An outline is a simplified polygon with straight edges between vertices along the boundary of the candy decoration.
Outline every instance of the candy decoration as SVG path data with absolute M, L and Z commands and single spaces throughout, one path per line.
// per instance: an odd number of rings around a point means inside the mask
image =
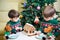
M 39 22 L 39 20 L 37 16 L 36 17 L 34 21 L 35 24 L 38 24 Z

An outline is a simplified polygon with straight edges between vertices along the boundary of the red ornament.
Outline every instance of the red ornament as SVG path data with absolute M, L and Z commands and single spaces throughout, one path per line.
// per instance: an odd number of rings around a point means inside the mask
M 39 20 L 37 16 L 36 17 L 34 21 L 35 24 L 38 24 L 39 22 Z

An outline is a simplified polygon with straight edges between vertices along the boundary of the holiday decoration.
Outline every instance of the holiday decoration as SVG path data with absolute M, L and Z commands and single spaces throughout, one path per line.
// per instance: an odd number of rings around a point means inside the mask
M 24 1 L 24 7 L 26 7 L 26 3 Z
M 40 10 L 40 6 L 37 6 L 37 10 Z
M 35 24 L 38 24 L 39 22 L 39 20 L 37 16 L 36 17 L 34 21 Z
M 23 15 L 20 15 L 20 19 L 23 18 Z
M 26 23 L 23 29 L 24 29 L 25 32 L 29 35 L 33 35 L 35 30 L 35 27 L 32 25 L 28 23 Z
M 58 20 L 60 20 L 59 16 L 56 15 L 55 16 L 53 16 L 53 18 L 50 19 L 54 19 L 53 21 L 50 20 L 50 21 L 47 22 L 43 19 L 43 16 L 42 13 L 44 10 L 46 6 L 50 5 L 54 7 L 54 4 L 56 2 L 56 0 L 26 0 L 26 3 L 23 4 L 25 9 L 21 12 L 21 15 L 23 15 L 23 17 L 21 18 L 21 23 L 23 27 L 25 27 L 25 25 L 27 23 L 31 24 L 32 25 L 36 28 L 36 31 L 38 29 L 38 30 L 41 30 L 42 33 L 43 31 L 47 33 L 49 33 L 52 32 L 54 34 L 54 36 L 59 34 L 59 32 L 56 32 L 60 30 L 58 29 L 59 27 L 57 26 L 58 25 L 57 22 L 55 20 L 57 20 L 57 17 L 58 17 Z M 56 14 L 58 14 L 58 12 L 56 11 Z M 48 26 L 48 25 L 51 25 L 51 26 Z M 43 39 L 45 38 L 43 37 Z M 50 23 L 50 22 L 52 22 Z M 51 24 L 51 23 L 53 23 Z M 56 23 L 54 24 L 54 23 Z M 28 33 L 28 32 L 26 31 Z M 60 21 L 59 22 L 60 22 Z M 57 24 L 57 25 L 56 25 Z M 26 26 L 27 27 L 27 26 Z M 27 29 L 27 28 L 26 28 Z M 30 29 L 29 30 L 30 30 Z
M 23 27 L 26 23 L 29 23 L 33 25 L 35 26 L 33 27 L 37 27 L 38 22 L 36 22 L 36 24 L 34 24 L 35 22 L 34 21 L 37 15 L 39 18 L 39 22 L 42 21 L 43 20 L 43 16 L 42 13 L 44 9 L 47 5 L 52 5 L 53 6 L 56 1 L 57 0 L 26 0 L 26 2 L 24 2 L 23 6 L 24 4 L 24 10 L 20 13 L 24 16 L 21 18 L 21 23 Z M 41 26 L 39 25 L 38 25 L 39 27 Z M 55 17 L 54 16 L 54 18 L 55 18 Z M 39 24 L 40 24 L 41 23 L 39 23 Z

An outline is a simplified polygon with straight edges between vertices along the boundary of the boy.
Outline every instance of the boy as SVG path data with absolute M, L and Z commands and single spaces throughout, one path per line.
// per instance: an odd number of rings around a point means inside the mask
M 42 25 L 41 23 L 40 31 L 43 33 L 49 35 L 47 36 L 53 36 L 53 34 L 56 36 L 60 35 L 58 34 L 60 33 L 56 30 L 60 30 L 58 28 L 58 22 L 56 18 L 58 17 L 56 14 L 56 12 L 54 8 L 52 6 L 48 5 L 49 6 L 46 6 L 42 14 L 43 16 Z M 48 26 L 49 26 L 49 27 L 48 28 Z M 43 36 L 43 35 L 42 34 L 42 36 Z M 52 39 L 53 38 L 51 38 L 51 39 Z M 44 40 L 44 39 L 43 38 L 43 40 Z M 49 37 L 49 38 L 50 38 L 50 37 Z
M 21 24 L 20 21 L 19 16 L 20 14 L 15 10 L 13 9 L 9 11 L 8 16 L 10 20 L 7 22 L 5 29 L 6 32 L 5 33 L 6 38 L 8 39 L 8 36 L 11 34 L 16 34 L 16 32 L 18 32 L 22 30 Z

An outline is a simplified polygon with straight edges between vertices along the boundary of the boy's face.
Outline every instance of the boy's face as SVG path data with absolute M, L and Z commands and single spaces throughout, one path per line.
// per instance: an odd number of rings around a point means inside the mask
M 19 20 L 19 17 L 14 17 L 16 18 L 10 18 L 11 21 L 16 22 Z
M 44 16 L 44 20 L 47 21 L 51 20 L 52 17 L 45 18 Z

